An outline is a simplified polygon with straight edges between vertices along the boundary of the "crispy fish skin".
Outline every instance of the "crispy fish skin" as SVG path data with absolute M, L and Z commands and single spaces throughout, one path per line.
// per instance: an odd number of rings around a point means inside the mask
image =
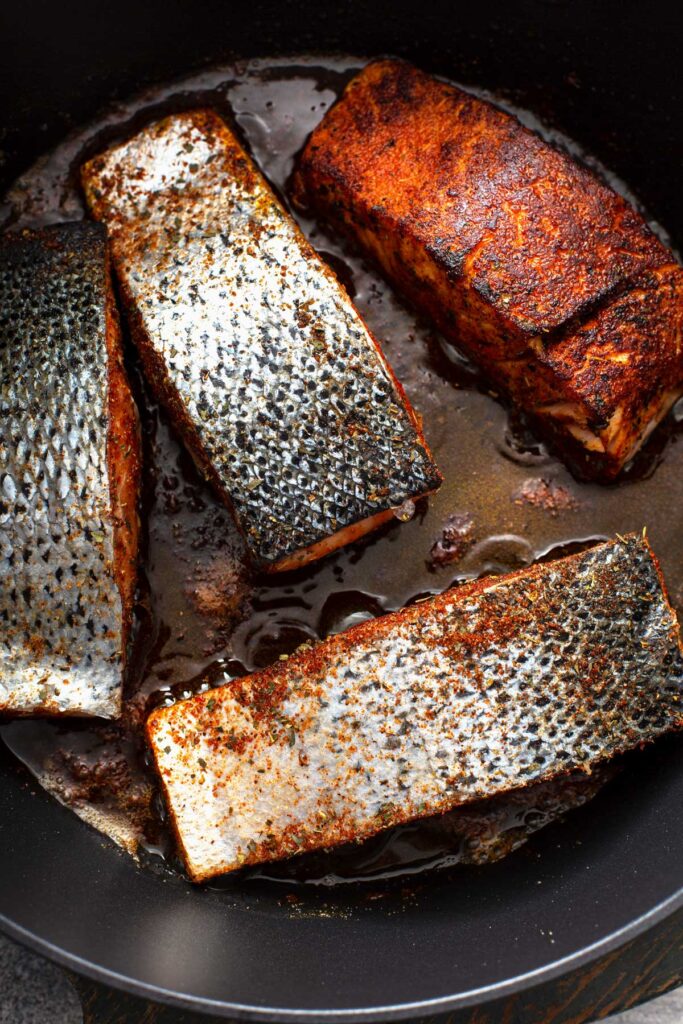
M 683 390 L 683 270 L 634 209 L 590 171 L 543 141 L 514 117 L 461 90 L 436 80 L 401 61 L 381 60 L 365 67 L 310 136 L 295 174 L 294 199 L 313 208 L 355 240 L 403 294 L 488 373 L 492 380 L 554 436 L 557 445 L 584 475 L 614 477 Z M 605 403 L 600 393 L 611 387 L 624 398 Z M 593 336 L 588 347 L 583 323 L 593 324 Z M 624 310 L 623 302 L 643 305 L 639 312 Z
M 120 712 L 122 680 L 134 595 L 138 533 L 137 500 L 140 467 L 136 410 L 122 364 L 121 337 L 111 289 L 104 228 L 90 224 L 67 224 L 34 232 L 24 231 L 0 239 L 0 712 L 113 716 Z
M 392 517 L 395 507 L 436 489 L 441 482 L 418 421 L 384 357 L 336 278 L 312 249 L 218 114 L 208 110 L 173 115 L 85 164 L 81 176 L 93 216 L 107 224 L 119 280 L 148 377 L 171 412 L 196 460 L 233 510 L 256 565 L 271 570 L 289 569 L 326 554 Z
M 188 872 L 196 882 L 250 864 L 370 836 L 390 826 L 576 770 L 581 770 L 683 724 L 683 655 L 676 616 L 668 601 L 657 561 L 644 537 L 629 536 L 559 561 L 461 586 L 417 605 L 358 626 L 256 674 L 152 713 L 146 727 Z

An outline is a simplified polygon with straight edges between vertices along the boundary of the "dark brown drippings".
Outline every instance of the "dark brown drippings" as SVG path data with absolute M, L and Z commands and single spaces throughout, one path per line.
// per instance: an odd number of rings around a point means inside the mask
M 18 720 L 0 727 L 5 742 L 49 789 L 121 842 L 135 842 L 174 865 L 173 846 L 139 735 L 148 709 L 267 665 L 303 643 L 335 632 L 463 580 L 518 568 L 538 559 L 562 555 L 601 538 L 647 528 L 679 609 L 683 606 L 683 540 L 678 511 L 683 500 L 683 409 L 680 403 L 618 483 L 607 487 L 577 482 L 526 428 L 522 414 L 509 413 L 471 365 L 405 309 L 384 282 L 341 243 L 305 219 L 302 227 L 345 283 L 423 419 L 426 435 L 445 478 L 443 488 L 406 523 L 395 522 L 357 544 L 299 572 L 249 581 L 242 545 L 227 511 L 210 491 L 144 385 L 130 344 L 128 362 L 142 416 L 144 449 L 143 529 L 146 533 L 125 717 L 120 725 Z M 209 104 L 235 120 L 262 169 L 284 196 L 296 151 L 359 64 L 355 59 L 296 59 L 214 70 L 155 91 L 122 106 L 69 139 L 21 178 L 10 195 L 11 223 L 33 225 L 83 217 L 84 211 L 76 173 L 84 157 L 166 111 Z M 532 795 L 515 795 L 429 821 L 402 827 L 365 844 L 252 872 L 253 877 L 276 879 L 282 884 L 376 880 L 469 860 L 494 859 L 516 847 L 532 831 L 593 795 L 604 778 L 557 782 Z M 532 115 L 522 112 L 524 122 L 542 131 Z

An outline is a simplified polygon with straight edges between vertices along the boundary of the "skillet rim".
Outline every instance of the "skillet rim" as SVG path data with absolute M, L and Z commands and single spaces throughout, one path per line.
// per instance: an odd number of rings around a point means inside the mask
M 213 1000 L 163 989 L 119 974 L 69 953 L 10 921 L 4 914 L 0 914 L 0 929 L 5 935 L 63 967 L 87 978 L 132 995 L 166 1005 L 226 1018 L 231 1016 L 241 1020 L 296 1022 L 304 1023 L 319 1019 L 332 1024 L 342 1024 L 350 1020 L 366 1022 L 413 1019 L 419 1013 L 445 1013 L 474 1007 L 482 1008 L 498 999 L 521 993 L 568 974 L 573 970 L 593 963 L 601 957 L 615 951 L 683 909 L 683 884 L 677 892 L 628 924 L 596 942 L 545 966 L 506 980 L 455 995 L 407 1003 L 343 1010 L 301 1009 L 293 1010 Z

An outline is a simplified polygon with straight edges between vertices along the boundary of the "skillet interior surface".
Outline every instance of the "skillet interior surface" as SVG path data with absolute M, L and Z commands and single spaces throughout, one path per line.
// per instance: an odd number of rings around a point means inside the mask
M 285 892 L 254 888 L 240 895 L 194 890 L 179 878 L 141 869 L 38 790 L 4 752 L 0 796 L 0 913 L 9 931 L 70 965 L 148 995 L 231 1013 L 304 1016 L 308 1013 L 409 1015 L 468 1002 L 484 1002 L 507 987 L 528 984 L 542 972 L 566 970 L 568 961 L 591 957 L 671 911 L 681 897 L 681 743 L 671 739 L 631 761 L 605 794 L 561 825 L 546 829 L 531 847 L 494 866 L 471 868 L 375 899 L 372 892 L 323 898 L 315 892 L 292 905 Z M 3 13 L 8 44 L 2 84 L 6 182 L 104 104 L 151 83 L 228 57 L 309 49 L 400 53 L 430 70 L 500 93 L 572 136 L 625 179 L 679 245 L 683 236 L 683 205 L 674 177 L 682 153 L 677 119 L 683 88 L 672 76 L 677 64 L 675 27 L 665 4 L 643 34 L 636 5 L 526 2 L 518 5 L 414 9 L 411 5 L 393 5 L 390 22 L 379 5 L 333 12 L 311 4 L 260 5 L 252 11 L 228 4 L 149 4 L 140 12 L 125 3 L 92 11 L 76 4 L 70 17 L 38 4 Z M 663 517 L 681 516 L 675 502 L 652 511 Z M 680 557 L 673 550 L 660 552 L 665 561 Z

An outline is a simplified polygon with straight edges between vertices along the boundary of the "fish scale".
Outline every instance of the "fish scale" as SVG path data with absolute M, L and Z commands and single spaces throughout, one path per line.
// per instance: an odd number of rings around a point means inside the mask
M 113 571 L 115 541 L 107 457 L 108 421 L 107 277 L 105 232 L 97 225 L 74 224 L 0 238 L 0 711 L 114 715 L 120 707 L 124 641 L 122 602 Z
M 290 568 L 328 551 L 392 516 L 392 510 L 435 489 L 441 482 L 417 421 L 390 369 L 342 287 L 279 204 L 220 118 L 208 110 L 169 117 L 89 162 L 82 171 L 86 194 L 94 216 L 107 224 L 123 292 L 148 376 L 166 401 L 195 456 L 232 507 L 256 564 L 269 568 Z
M 589 770 L 597 763 L 683 725 L 683 657 L 677 620 L 664 591 L 659 567 L 644 537 L 631 536 L 555 562 L 461 586 L 406 609 L 360 625 L 289 657 L 264 671 L 152 713 L 146 728 L 190 877 L 201 880 L 238 867 L 370 836 L 388 827 L 577 770 Z

